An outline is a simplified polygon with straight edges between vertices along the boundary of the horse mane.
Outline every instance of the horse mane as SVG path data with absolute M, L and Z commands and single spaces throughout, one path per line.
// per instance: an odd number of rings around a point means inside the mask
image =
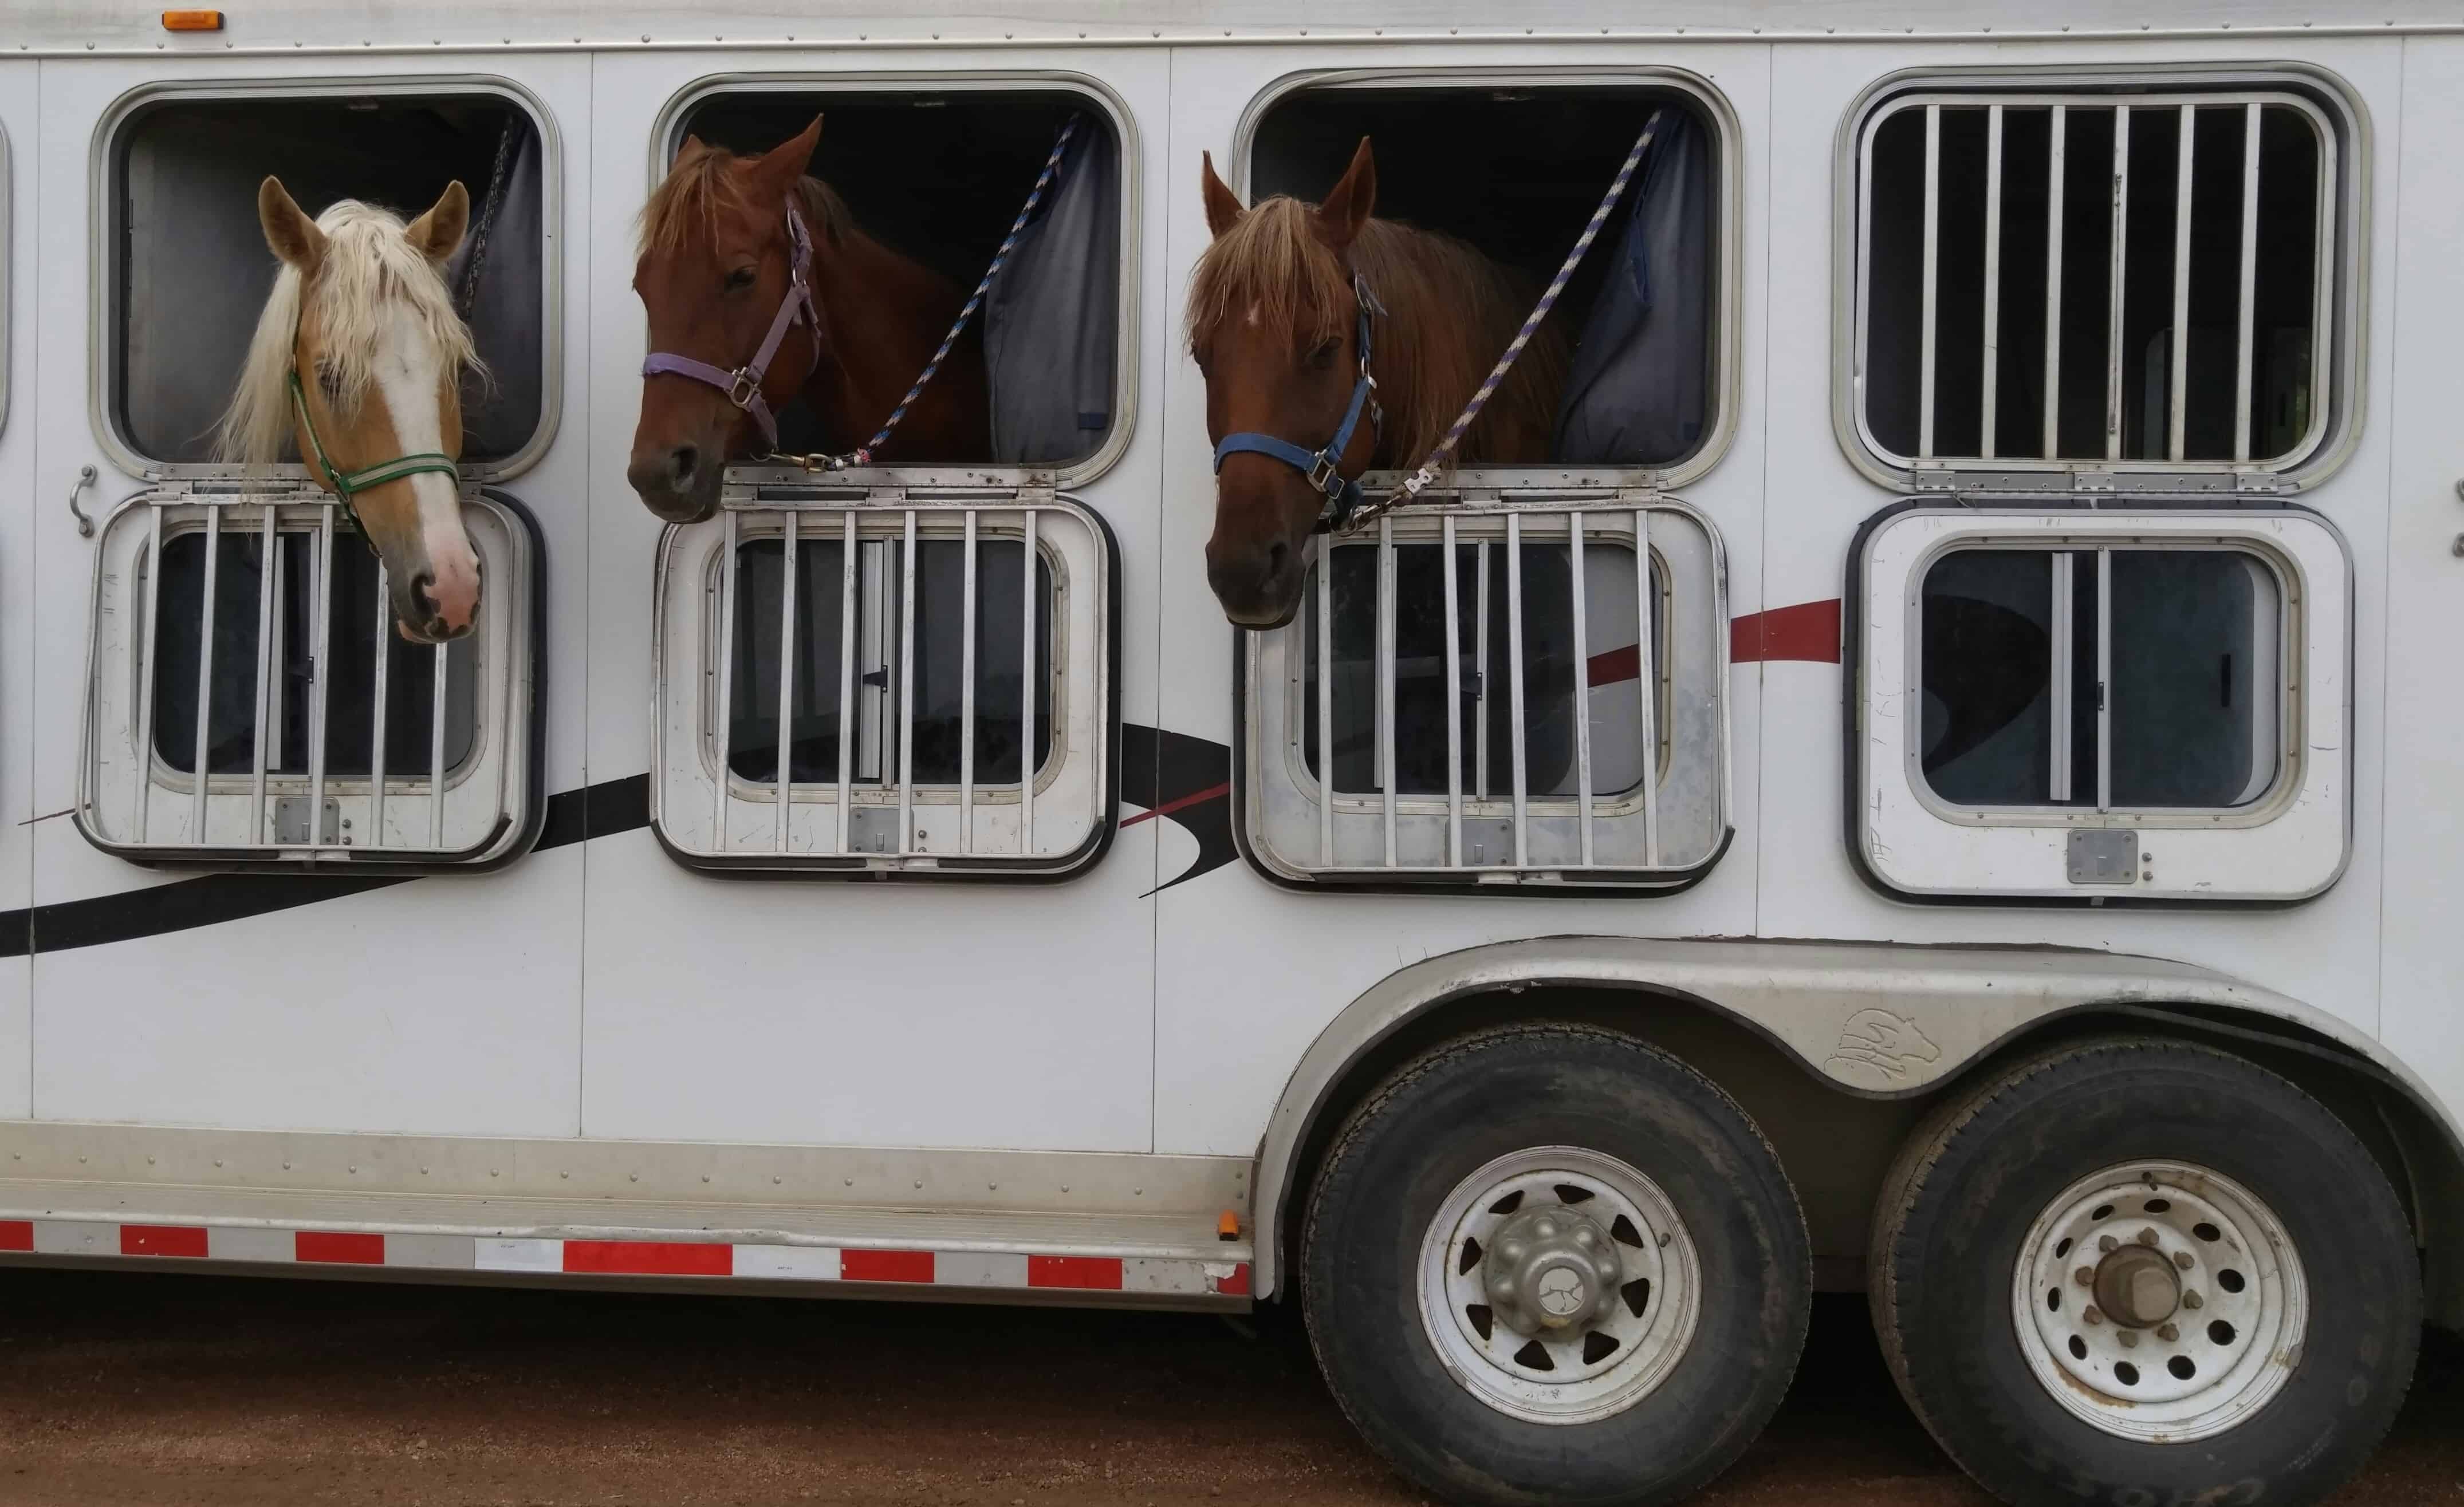
M 1339 335 L 1352 308 L 1352 275 L 1355 269 L 1389 314 L 1375 322 L 1373 368 L 1386 410 L 1373 468 L 1416 467 L 1439 442 L 1514 335 L 1531 301 L 1532 290 L 1518 275 L 1461 240 L 1394 221 L 1371 218 L 1352 244 L 1349 265 L 1310 229 L 1314 206 L 1277 195 L 1256 204 L 1202 253 L 1193 275 L 1186 325 L 1193 349 L 1228 318 L 1250 317 L 1286 330 L 1294 350 Z M 1565 339 L 1553 320 L 1544 324 L 1454 453 L 1458 461 L 1526 463 L 1546 459 L 1542 454 L 1500 453 L 1547 442 L 1570 361 Z
M 313 307 L 321 338 L 321 375 L 338 414 L 354 414 L 374 380 L 374 364 L 389 327 L 384 312 L 396 303 L 407 303 L 450 371 L 485 372 L 467 326 L 456 310 L 440 272 L 407 239 L 405 220 L 388 210 L 351 199 L 331 205 L 315 222 L 328 244 L 313 283 L 287 262 L 280 267 L 250 343 L 231 404 L 216 428 L 217 459 L 260 467 L 277 460 L 295 429 L 289 384 L 302 312 Z
M 646 203 L 637 220 L 637 254 L 679 251 L 697 234 L 712 235 L 726 215 L 757 213 L 740 176 L 731 169 L 748 159 L 728 149 L 694 141 L 688 143 Z M 818 179 L 806 175 L 798 182 L 800 196 L 813 233 L 835 245 L 852 224 L 848 209 L 836 191 Z

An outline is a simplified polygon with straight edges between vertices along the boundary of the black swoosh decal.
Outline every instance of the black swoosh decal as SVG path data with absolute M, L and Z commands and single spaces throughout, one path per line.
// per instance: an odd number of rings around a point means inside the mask
M 1233 862 L 1237 857 L 1229 821 L 1230 750 L 1227 745 L 1164 730 L 1125 723 L 1123 727 L 1122 800 L 1147 809 L 1143 815 L 1127 819 L 1123 826 L 1159 816 L 1181 826 L 1198 842 L 1199 854 L 1190 867 L 1151 893 L 1187 882 Z

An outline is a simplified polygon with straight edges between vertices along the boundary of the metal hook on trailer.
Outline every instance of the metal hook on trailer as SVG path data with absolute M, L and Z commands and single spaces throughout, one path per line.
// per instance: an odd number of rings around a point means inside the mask
M 83 490 L 94 483 L 97 477 L 97 470 L 91 463 L 80 467 L 68 497 L 68 507 L 76 518 L 80 537 L 93 537 L 95 531 L 93 519 L 78 507 L 78 498 Z

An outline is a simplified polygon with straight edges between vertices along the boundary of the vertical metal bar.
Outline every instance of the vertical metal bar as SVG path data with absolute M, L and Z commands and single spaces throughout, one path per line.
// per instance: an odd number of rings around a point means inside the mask
M 837 723 L 838 767 L 836 851 L 842 855 L 850 851 L 852 762 L 858 732 L 854 697 L 856 650 L 857 578 L 859 544 L 856 513 L 852 509 L 843 512 L 841 647 Z
M 1383 827 L 1385 864 L 1391 868 L 1397 864 L 1397 850 L 1395 745 L 1396 695 L 1396 560 L 1391 515 L 1380 515 L 1376 585 L 1376 743 L 1379 783 L 1383 796 Z
M 777 741 L 775 850 L 781 853 L 788 852 L 792 816 L 790 750 L 791 746 L 793 670 L 798 635 L 796 623 L 799 534 L 799 513 L 794 508 L 782 510 L 781 588 L 780 598 L 780 662 L 777 686 L 776 737 Z
M 2043 385 L 2042 455 L 2048 461 L 2059 456 L 2058 422 L 2060 376 L 2065 168 L 2066 155 L 2066 106 L 2056 105 L 2051 108 L 2049 129 L 2048 223 L 2046 259 L 2045 358 Z
M 1941 106 L 1925 106 L 1924 221 L 1923 229 L 1919 407 L 1919 457 L 1931 457 L 1935 452 L 1935 403 L 1937 354 L 1936 350 L 1940 198 Z
M 917 550 L 917 513 L 912 508 L 905 510 L 900 599 L 898 770 L 900 827 L 895 852 L 906 853 L 919 849 L 913 825 L 913 768 L 914 693 L 913 681 Z
M 1033 835 L 1037 763 L 1035 755 L 1035 726 L 1037 677 L 1037 626 L 1040 602 L 1038 585 L 1038 511 L 1031 508 L 1023 511 L 1023 598 L 1020 772 L 1022 806 L 1020 850 L 1023 855 L 1034 852 Z
M 1999 286 L 2001 251 L 2004 107 L 1998 104 L 1988 107 L 1983 309 L 1980 457 L 1992 458 L 1996 453 L 1999 321 Z
M 964 601 L 962 607 L 959 851 L 972 854 L 976 696 L 976 641 L 978 554 L 978 519 L 974 510 L 965 513 L 962 571 Z
M 1594 865 L 1593 782 L 1587 601 L 1583 521 L 1578 510 L 1567 513 L 1569 533 L 1573 692 L 1573 714 L 1575 738 L 1580 863 L 1586 867 Z
M 2075 556 L 2065 550 L 2051 554 L 2050 593 L 2051 645 L 2049 693 L 2050 715 L 2048 799 L 2057 804 L 2068 802 L 2073 789 L 2072 744 L 2075 617 Z
M 328 742 L 332 594 L 333 548 L 338 508 L 330 500 L 320 506 L 313 588 L 314 607 L 308 659 L 311 667 L 309 722 L 311 790 L 308 841 L 311 846 L 324 846 L 322 813 Z M 445 650 L 441 644 L 436 651 L 441 657 Z
M 2111 803 L 2112 627 L 2112 550 L 2099 548 L 2096 617 L 2097 645 L 2097 799 L 2099 812 L 2109 811 Z
M 1441 520 L 1444 657 L 1444 684 L 1447 752 L 1447 867 L 1462 867 L 1462 669 L 1456 518 L 1449 513 Z
M 1332 748 L 1332 611 L 1334 543 L 1332 534 L 1319 535 L 1316 591 L 1317 653 L 1316 662 L 1317 739 L 1319 789 L 1320 865 L 1326 868 L 1334 867 L 1333 813 L 1335 786 Z
M 141 844 L 148 840 L 153 755 L 154 682 L 157 671 L 153 650 L 161 636 L 157 617 L 164 566 L 163 507 L 149 504 L 146 580 L 143 615 L 136 653 L 139 671 L 138 689 L 137 744 L 133 762 L 135 784 L 134 840 Z
M 1659 865 L 1659 822 L 1656 803 L 1659 779 L 1659 739 L 1657 694 L 1659 674 L 1654 648 L 1654 632 L 1658 622 L 1649 542 L 1648 511 L 1638 507 L 1633 517 L 1633 537 L 1636 560 L 1639 706 L 1639 739 L 1641 749 L 1641 789 L 1645 867 Z
M 737 567 L 737 513 L 723 507 L 717 635 L 718 659 L 715 733 L 715 770 L 714 788 L 712 851 L 724 854 L 729 848 L 728 827 L 731 795 L 730 747 L 732 728 L 732 673 L 735 592 Z
M 2253 440 L 2254 340 L 2255 298 L 2260 163 L 2261 105 L 2253 101 L 2245 110 L 2237 328 L 2234 440 L 2233 460 L 2250 460 Z
M 276 506 L 269 502 L 261 510 L 260 585 L 256 634 L 251 823 L 248 843 L 252 846 L 267 843 L 266 806 L 269 759 L 271 663 L 273 658 L 272 625 L 278 541 Z
M 1523 605 L 1519 515 L 1509 512 L 1507 515 L 1506 560 L 1509 674 L 1509 722 L 1511 748 L 1514 863 L 1519 867 L 1529 864 L 1526 696 L 1523 630 Z
M 2187 360 L 2189 335 L 2189 317 L 2194 142 L 2196 106 L 2185 103 L 2180 108 L 2171 326 L 2168 393 L 2168 458 L 2178 463 L 2186 458 Z
M 367 845 L 379 848 L 386 844 L 385 821 L 387 777 L 386 763 L 389 705 L 389 668 L 392 629 L 388 568 L 380 557 L 377 567 L 373 649 L 374 655 L 370 769 L 371 798 Z
M 192 770 L 192 809 L 189 841 L 202 844 L 206 840 L 208 802 L 211 677 L 213 654 L 214 611 L 217 587 L 221 507 L 210 505 L 207 508 L 203 601 L 201 612 Z
M 1485 538 L 1477 544 L 1474 699 L 1475 786 L 1481 799 L 1489 798 L 1491 785 L 1487 710 L 1492 688 L 1489 673 L 1489 653 L 1492 543 Z
M 2123 428 L 2123 334 L 2128 173 L 2129 106 L 2120 104 L 2114 108 L 2114 141 L 2111 184 L 2112 210 L 2109 265 L 2109 291 L 2104 422 L 2106 459 L 2122 458 Z
M 449 671 L 450 667 L 449 645 L 441 644 L 434 646 L 431 704 L 429 794 L 429 846 L 441 849 L 445 841 L 446 731 L 450 702 Z

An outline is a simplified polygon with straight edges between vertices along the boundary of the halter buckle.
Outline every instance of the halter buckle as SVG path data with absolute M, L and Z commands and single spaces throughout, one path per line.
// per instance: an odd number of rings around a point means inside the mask
M 1343 479 L 1336 474 L 1336 459 L 1326 451 L 1317 453 L 1314 465 L 1308 474 L 1308 479 L 1313 488 L 1331 499 L 1340 494 L 1343 489 Z
M 748 367 L 740 367 L 729 375 L 732 382 L 726 392 L 731 403 L 739 408 L 746 408 L 760 396 L 761 378 Z

